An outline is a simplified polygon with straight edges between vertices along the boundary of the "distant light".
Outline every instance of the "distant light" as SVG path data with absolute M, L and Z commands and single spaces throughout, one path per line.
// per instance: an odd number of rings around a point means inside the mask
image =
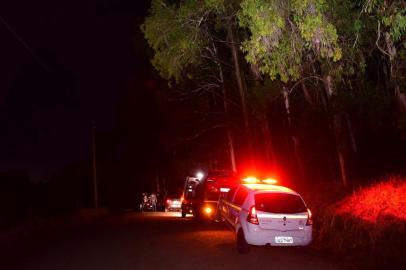
M 203 178 L 204 174 L 202 172 L 198 172 L 196 175 L 196 177 L 200 180 Z
M 276 184 L 278 181 L 275 179 L 271 178 L 268 178 L 261 181 L 264 183 L 267 184 Z
M 230 188 L 220 188 L 220 191 L 223 192 L 229 192 Z
M 250 177 L 245 178 L 242 180 L 246 183 L 257 183 L 260 181 L 255 177 L 250 176 Z

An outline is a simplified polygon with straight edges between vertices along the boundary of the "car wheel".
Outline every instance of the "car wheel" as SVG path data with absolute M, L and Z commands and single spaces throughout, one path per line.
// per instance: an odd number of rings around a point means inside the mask
M 181 217 L 184 218 L 186 217 L 186 212 L 182 211 L 181 213 Z
M 237 233 L 237 238 L 236 245 L 238 253 L 243 254 L 245 254 L 249 252 L 250 248 L 247 242 L 246 241 L 243 230 L 241 229 L 239 229 Z

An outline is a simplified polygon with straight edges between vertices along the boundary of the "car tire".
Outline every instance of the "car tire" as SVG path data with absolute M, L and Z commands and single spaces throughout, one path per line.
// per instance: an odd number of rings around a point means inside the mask
M 244 233 L 242 229 L 240 228 L 237 233 L 236 246 L 238 253 L 243 254 L 245 254 L 249 252 L 250 250 L 249 244 L 246 241 Z
M 186 211 L 185 213 L 182 209 L 181 213 L 181 217 L 184 218 L 186 217 Z

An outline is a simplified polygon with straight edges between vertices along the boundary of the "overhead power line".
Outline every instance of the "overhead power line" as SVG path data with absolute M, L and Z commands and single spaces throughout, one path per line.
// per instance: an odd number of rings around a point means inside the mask
M 30 46 L 13 28 L 0 14 L 0 20 L 1 22 L 12 36 L 24 47 L 35 60 L 39 63 L 42 68 L 48 72 L 51 72 L 51 70 L 48 66 L 35 52 Z

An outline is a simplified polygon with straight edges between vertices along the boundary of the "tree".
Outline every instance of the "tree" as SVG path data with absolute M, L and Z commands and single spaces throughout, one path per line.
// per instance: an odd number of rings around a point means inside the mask
M 325 0 L 308 0 L 304 1 L 298 0 L 287 1 L 273 0 L 243 0 L 241 4 L 241 11 L 239 15 L 240 25 L 248 29 L 250 34 L 250 38 L 243 42 L 242 48 L 246 55 L 246 60 L 250 63 L 261 73 L 267 75 L 273 80 L 278 79 L 285 83 L 306 79 L 306 65 L 310 65 L 314 71 L 316 65 L 329 65 L 330 61 L 335 62 L 342 58 L 342 50 L 338 43 L 338 37 L 336 28 L 328 19 L 325 13 L 326 7 Z M 327 97 L 330 99 L 333 92 L 333 87 L 329 68 L 325 70 L 320 74 L 310 76 L 323 81 Z M 294 145 L 299 168 L 303 167 L 300 154 L 298 137 L 292 133 L 292 141 Z M 346 175 L 342 153 L 338 146 L 338 153 L 343 184 L 346 185 Z M 290 124 L 290 103 L 287 89 L 283 87 L 282 91 L 285 101 L 286 113 Z M 339 128 L 336 120 L 333 120 L 333 129 L 336 133 Z M 302 84 L 305 95 L 309 96 L 306 87 Z
M 392 90 L 395 97 L 401 110 L 406 112 L 406 94 L 400 90 L 400 83 L 404 88 L 406 81 L 405 74 L 400 72 L 405 70 L 405 66 L 406 42 L 405 38 L 406 30 L 406 3 L 403 1 L 370 0 L 365 2 L 360 13 L 372 17 L 375 22 L 376 28 L 376 38 L 375 45 L 386 58 L 389 68 L 389 72 L 388 77 L 390 85 L 389 88 Z
M 224 74 L 216 43 L 217 38 L 213 33 L 214 24 L 213 15 L 224 9 L 221 1 L 181 1 L 177 4 L 169 5 L 166 1 L 158 0 L 153 0 L 151 7 L 151 14 L 146 19 L 142 28 L 149 44 L 154 51 L 154 56 L 152 60 L 153 65 L 160 73 L 162 77 L 168 80 L 174 79 L 178 84 L 182 76 L 196 81 L 198 88 L 190 92 L 198 93 L 203 92 L 214 93 L 212 89 L 221 89 L 223 102 L 223 108 L 227 116 L 229 109 L 229 100 L 227 97 Z M 231 168 L 236 171 L 234 143 L 229 123 L 225 124 L 226 129 Z

